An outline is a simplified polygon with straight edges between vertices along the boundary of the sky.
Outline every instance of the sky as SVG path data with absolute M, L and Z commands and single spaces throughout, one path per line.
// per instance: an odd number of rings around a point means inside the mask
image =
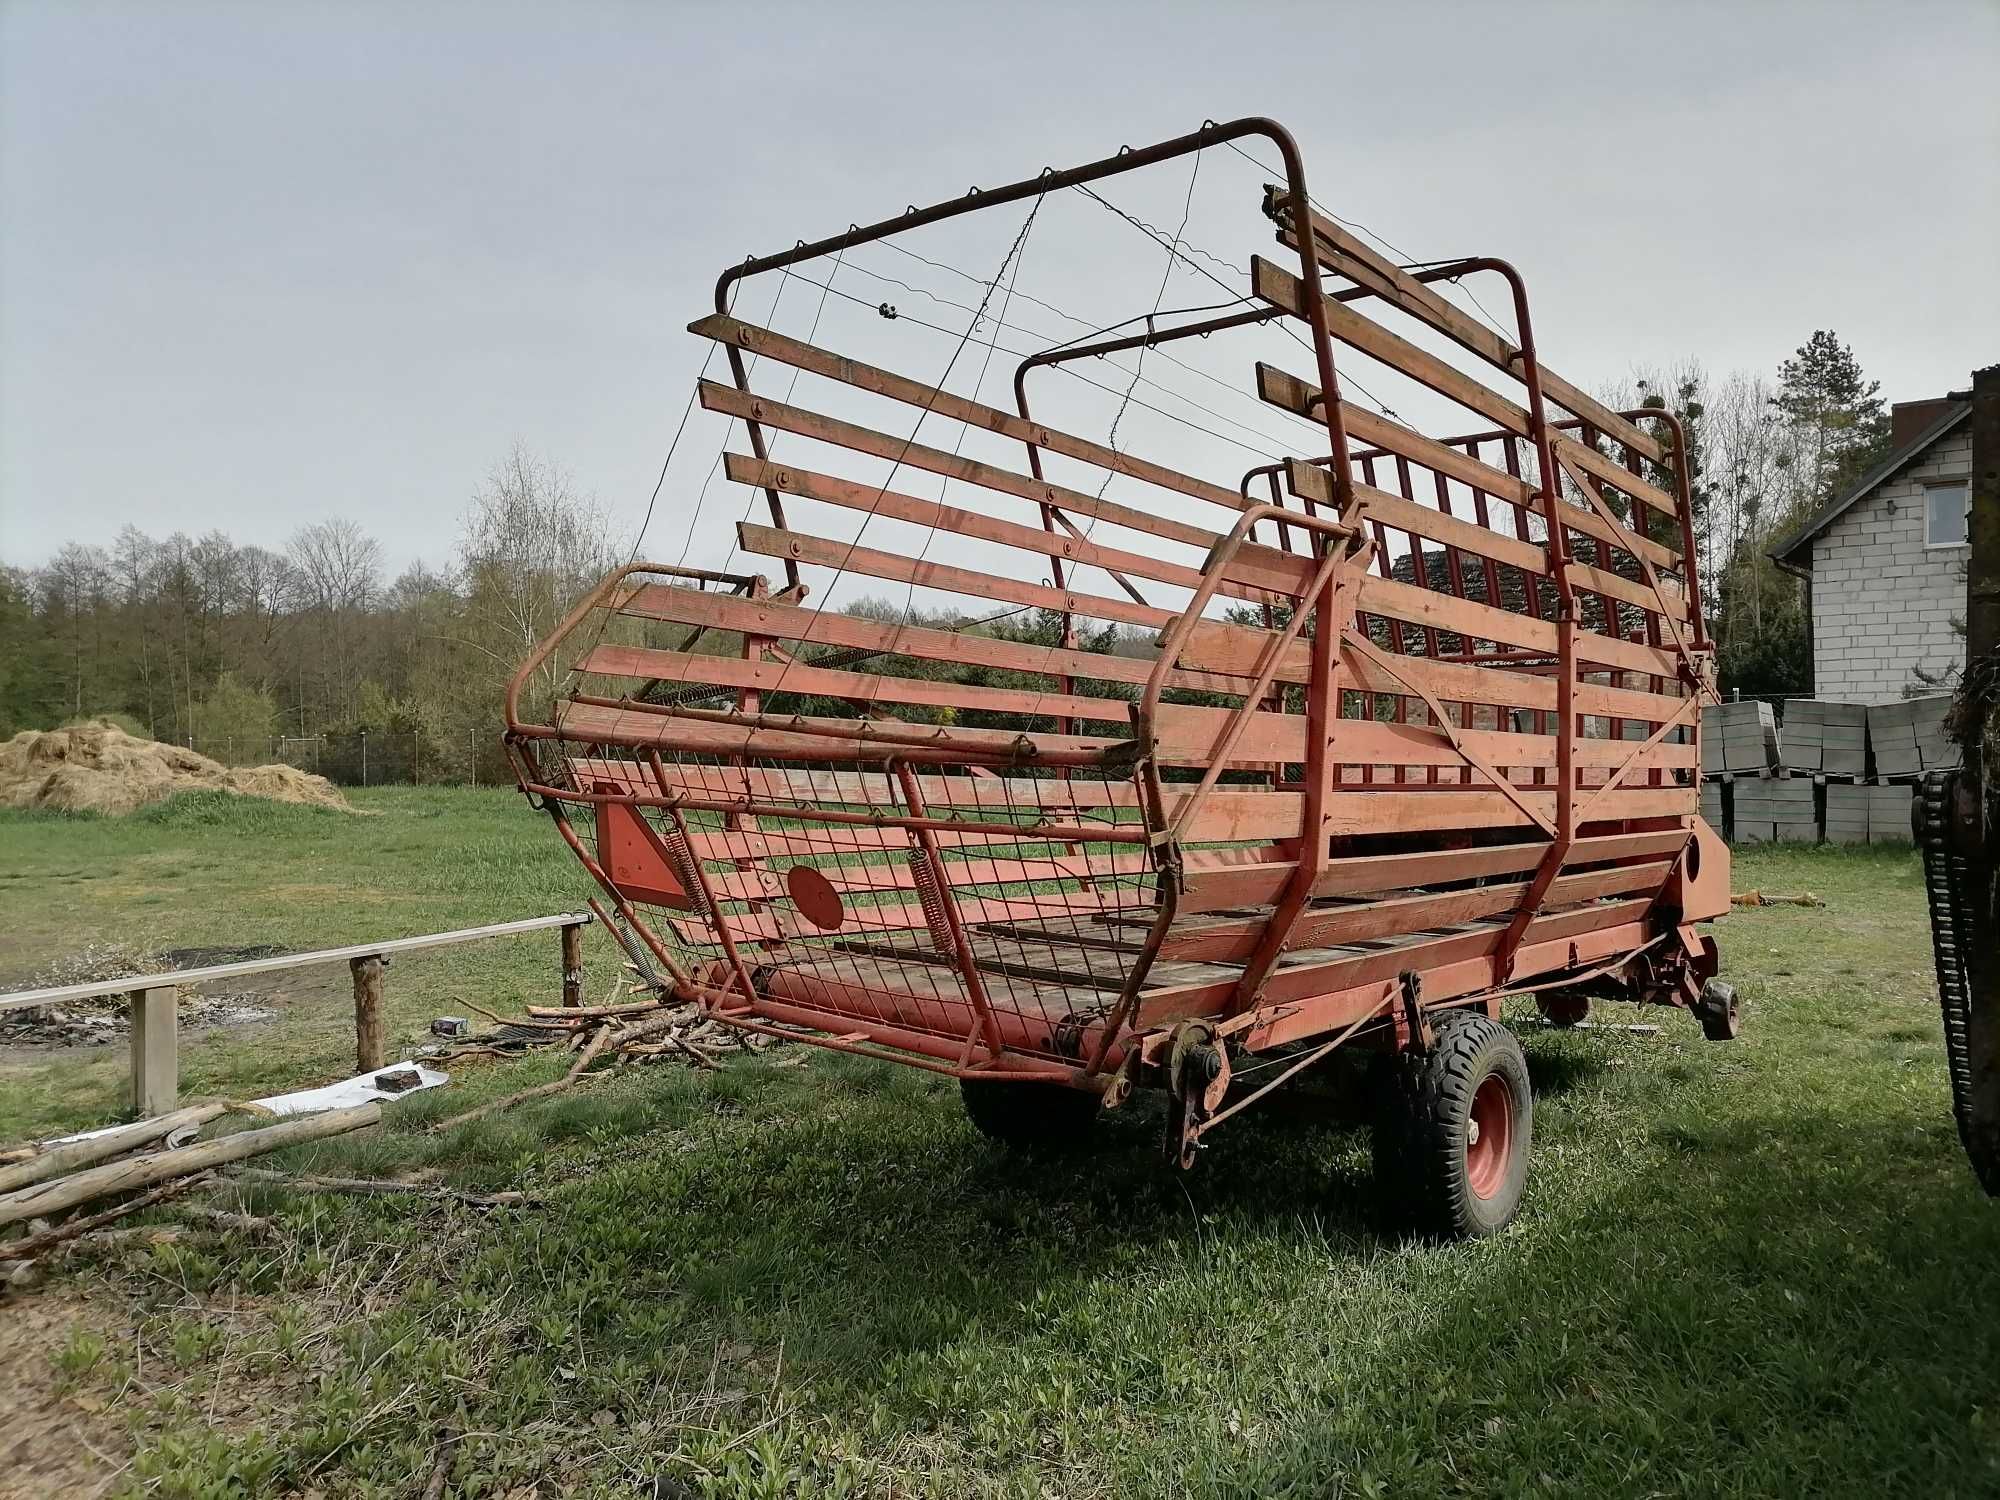
M 0 563 L 38 565 L 68 540 L 107 545 L 124 524 L 279 546 L 303 524 L 346 516 L 382 539 L 391 567 L 450 558 L 469 497 L 515 444 L 562 468 L 632 543 L 671 450 L 640 548 L 647 556 L 722 561 L 739 507 L 706 489 L 725 424 L 698 408 L 673 444 L 710 345 L 688 333 L 726 264 L 940 199 L 1249 113 L 1281 119 L 1304 147 L 1314 198 L 1417 259 L 1497 254 L 1527 275 L 1543 358 L 1589 389 L 1683 358 L 1768 373 L 1816 328 L 1836 329 L 1892 400 L 1939 394 L 2000 357 L 2000 4 L 1993 0 L 1707 4 L 832 5 L 201 3 L 0 0 Z M 1008 350 L 1149 311 L 1241 296 L 1232 269 L 1273 251 L 1252 165 L 1220 152 L 1103 189 L 1133 215 L 1215 250 L 1220 286 L 1151 243 L 1073 193 L 1039 219 L 1016 258 L 1020 208 L 936 231 L 924 264 L 887 249 L 783 291 L 773 322 L 801 336 L 820 313 L 865 357 L 916 373 L 955 353 L 982 285 L 1004 265 L 1018 298 L 950 363 L 955 380 L 1005 405 Z M 1263 434 L 1245 358 L 1216 353 L 1200 379 L 1156 361 L 1147 369 Z M 1244 462 L 1197 434 L 1184 459 L 1231 478 Z M 1076 429 L 1099 437 L 1115 412 L 1093 387 Z M 947 330 L 933 338 L 871 310 L 882 299 Z M 1504 290 L 1487 283 L 1479 302 L 1507 322 Z M 762 312 L 778 277 L 743 289 Z

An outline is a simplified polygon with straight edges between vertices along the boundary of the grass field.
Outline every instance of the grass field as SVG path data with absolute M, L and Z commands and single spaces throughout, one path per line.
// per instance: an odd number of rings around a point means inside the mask
M 451 1087 L 402 1102 L 384 1128 L 279 1158 L 285 1166 L 529 1190 L 541 1206 L 482 1213 L 441 1204 L 246 1190 L 249 1207 L 282 1221 L 279 1238 L 197 1236 L 71 1264 L 0 1306 L 0 1494 L 417 1495 L 445 1433 L 455 1496 L 597 1495 L 1990 1495 L 2000 1492 L 2000 1211 L 1975 1192 L 1951 1129 L 1915 856 L 1879 849 L 1754 851 L 1738 858 L 1737 889 L 1813 890 L 1827 905 L 1739 911 L 1720 927 L 1726 967 L 1750 1006 L 1743 1039 L 1714 1045 L 1672 1012 L 1657 1035 L 1521 1027 L 1538 1090 L 1534 1167 L 1522 1219 L 1496 1241 L 1439 1247 L 1388 1238 L 1369 1182 L 1365 1133 L 1327 1109 L 1252 1111 L 1185 1177 L 1158 1165 L 1156 1113 L 1110 1116 L 1096 1154 L 1050 1166 L 998 1155 L 964 1123 L 951 1085 L 895 1068 L 793 1050 L 706 1074 L 658 1066 L 437 1137 L 428 1120 L 556 1073 L 556 1059 L 462 1068 Z M 0 980 L 17 981 L 84 944 L 316 946 L 559 910 L 581 899 L 580 875 L 543 821 L 503 793 L 397 790 L 365 794 L 369 818 L 200 799 L 120 822 L 0 816 Z M 183 1062 L 187 1094 L 263 1092 L 337 1077 L 352 1065 L 345 969 L 295 983 L 275 999 L 282 1021 L 191 1038 Z M 497 1009 L 554 992 L 553 934 L 396 961 L 389 978 L 393 1042 L 468 996 Z M 123 1076 L 117 1054 L 10 1060 L 0 1072 L 0 1136 L 111 1119 Z M 612 981 L 609 945 L 592 937 L 592 990 Z

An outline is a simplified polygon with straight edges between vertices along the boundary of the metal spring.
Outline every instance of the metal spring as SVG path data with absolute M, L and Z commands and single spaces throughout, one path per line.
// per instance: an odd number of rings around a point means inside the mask
M 939 953 L 949 957 L 954 956 L 954 946 L 943 897 L 924 851 L 914 850 L 907 856 L 933 945 Z
M 673 871 L 698 913 L 712 922 L 720 922 L 720 914 L 706 897 L 704 884 L 694 863 L 695 856 L 677 824 L 670 823 L 659 830 L 661 842 Z

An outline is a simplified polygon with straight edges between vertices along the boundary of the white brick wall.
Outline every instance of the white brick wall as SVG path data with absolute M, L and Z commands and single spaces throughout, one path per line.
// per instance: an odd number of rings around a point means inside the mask
M 1919 666 L 1934 678 L 1963 665 L 1965 640 L 1952 623 L 1964 619 L 1966 547 L 1932 548 L 1925 546 L 1925 481 L 1970 476 L 1971 430 L 1963 424 L 1933 446 L 1919 463 L 1910 466 L 1837 519 L 1813 544 L 1814 695 L 1822 699 L 1870 703 L 1892 702 L 1924 686 L 1912 669 Z

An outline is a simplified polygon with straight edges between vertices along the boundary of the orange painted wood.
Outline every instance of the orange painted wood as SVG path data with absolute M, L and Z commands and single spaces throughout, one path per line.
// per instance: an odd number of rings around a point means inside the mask
M 688 325 L 693 333 L 733 344 L 750 352 L 955 420 L 963 422 L 1175 492 L 1240 511 L 1246 503 L 1236 491 L 925 384 L 727 316 L 712 315 Z
M 1091 495 L 915 442 L 907 436 L 898 437 L 711 382 L 701 382 L 699 389 L 703 408 L 751 420 L 823 442 L 1038 503 L 1048 503 L 1076 515 L 1090 516 L 1152 535 L 1206 549 L 1216 538 L 1216 532 L 1097 498 Z

